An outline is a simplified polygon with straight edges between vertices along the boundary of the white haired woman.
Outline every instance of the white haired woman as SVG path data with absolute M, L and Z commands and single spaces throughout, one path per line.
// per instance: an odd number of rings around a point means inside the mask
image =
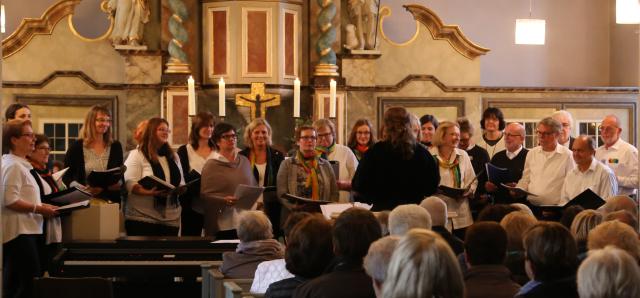
M 235 252 L 227 252 L 223 254 L 223 262 L 221 267 L 221 271 L 226 277 L 233 278 L 253 278 L 257 267 L 262 262 L 276 259 L 280 259 L 284 257 L 284 246 L 273 238 L 271 223 L 265 214 L 261 211 L 242 211 L 238 217 L 237 232 L 240 243 Z
M 623 250 L 611 245 L 601 249 L 590 251 L 588 257 L 581 265 L 578 270 L 577 277 L 578 292 L 580 297 L 587 298 L 640 297 L 640 269 L 636 261 L 630 254 Z

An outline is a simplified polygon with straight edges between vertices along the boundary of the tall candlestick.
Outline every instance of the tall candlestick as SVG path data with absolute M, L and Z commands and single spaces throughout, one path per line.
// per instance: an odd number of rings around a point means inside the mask
M 297 77 L 294 81 L 294 90 L 293 109 L 293 117 L 298 118 L 300 117 L 300 81 Z
M 195 82 L 192 76 L 191 75 L 188 79 L 188 114 L 189 116 L 197 114 L 196 113 L 196 103 L 195 86 Z
M 332 79 L 331 78 L 330 85 L 330 102 L 329 117 L 331 118 L 335 118 L 336 116 L 336 81 Z
M 221 77 L 218 83 L 219 91 L 219 115 L 220 117 L 224 117 L 226 116 L 226 112 L 225 93 L 225 83 L 223 78 Z

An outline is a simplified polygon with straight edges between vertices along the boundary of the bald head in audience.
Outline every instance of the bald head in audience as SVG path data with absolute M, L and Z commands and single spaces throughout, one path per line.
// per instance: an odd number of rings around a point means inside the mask
M 372 279 L 374 290 L 377 297 L 382 297 L 382 287 L 385 280 L 388 267 L 391 257 L 400 238 L 399 236 L 387 236 L 373 242 L 369 248 L 368 253 L 365 257 L 363 265 L 366 272 Z
M 439 226 L 446 226 L 447 220 L 447 206 L 445 202 L 441 199 L 434 196 L 430 196 L 423 200 L 420 204 L 420 206 L 428 211 L 430 215 L 431 219 L 432 227 Z
M 587 243 L 589 251 L 596 249 L 601 249 L 609 245 L 613 245 L 628 252 L 637 262 L 640 261 L 640 241 L 636 232 L 628 225 L 616 220 L 601 223 L 589 232 L 588 237 L 588 243 Z
M 428 211 L 421 207 L 415 204 L 407 204 L 398 206 L 391 211 L 389 215 L 389 222 L 388 224 L 390 235 L 396 235 L 401 236 L 407 233 L 410 229 L 415 228 L 431 229 L 432 223 L 431 217 Z

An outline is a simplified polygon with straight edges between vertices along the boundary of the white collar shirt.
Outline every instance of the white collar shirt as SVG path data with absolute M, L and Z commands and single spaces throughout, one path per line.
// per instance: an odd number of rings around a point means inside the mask
M 536 147 L 530 150 L 527 155 L 524 168 L 523 175 L 517 185 L 518 187 L 522 188 L 535 195 L 529 195 L 528 200 L 535 205 L 561 205 L 561 195 L 562 189 L 566 175 L 574 168 L 574 164 L 571 151 L 567 148 L 558 144 L 553 152 L 544 152 L 541 146 Z
M 516 151 L 512 152 L 510 152 L 507 148 L 506 153 L 506 154 L 509 160 L 513 160 L 514 158 L 518 156 L 518 154 L 522 151 L 523 147 L 522 144 Z
M 617 183 L 615 175 L 608 167 L 602 164 L 593 157 L 591 163 L 586 171 L 582 172 L 577 166 L 567 174 L 564 183 L 561 198 L 564 204 L 574 198 L 587 189 L 590 189 L 599 196 L 605 200 L 617 194 Z
M 638 176 L 638 149 L 621 139 L 618 140 L 618 141 L 608 148 L 601 146 L 596 149 L 595 158 L 599 161 L 606 165 L 615 173 L 618 183 L 618 194 L 623 195 L 631 195 L 636 193 L 639 181 Z

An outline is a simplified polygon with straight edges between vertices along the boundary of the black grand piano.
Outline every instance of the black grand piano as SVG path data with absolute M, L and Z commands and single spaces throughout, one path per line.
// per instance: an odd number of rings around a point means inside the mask
M 229 251 L 234 251 L 239 243 L 224 241 L 216 241 L 211 237 L 137 237 L 123 237 L 113 241 L 75 242 L 64 243 L 62 252 L 54 258 L 55 269 L 50 274 L 57 277 L 103 277 L 113 280 L 116 297 L 136 297 L 147 296 L 152 293 L 157 297 L 174 297 L 177 292 L 182 297 L 198 297 L 200 289 L 198 278 L 201 274 L 203 265 L 217 267 L 222 263 L 222 253 Z

